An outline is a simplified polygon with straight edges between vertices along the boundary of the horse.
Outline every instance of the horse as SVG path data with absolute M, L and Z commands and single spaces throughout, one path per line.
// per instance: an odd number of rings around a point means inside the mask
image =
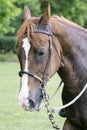
M 70 21 L 63 17 L 55 16 L 57 15 L 51 16 L 50 5 L 49 5 L 39 19 L 31 16 L 31 13 L 29 9 L 25 5 L 22 15 L 22 23 L 20 28 L 18 32 L 18 36 L 16 48 L 16 51 L 20 64 L 21 71 L 19 73 L 21 77 L 20 82 L 20 91 L 18 97 L 18 101 L 19 103 L 25 110 L 30 111 L 35 111 L 33 110 L 39 111 L 41 107 L 41 103 L 43 99 L 43 96 L 41 92 L 41 88 L 42 84 L 44 84 L 57 72 L 64 84 L 62 92 L 62 100 L 63 104 L 65 104 L 69 102 L 79 94 L 87 83 L 87 30 L 71 21 Z M 63 130 L 87 130 L 87 88 L 85 91 L 79 99 L 70 106 L 66 108 L 65 109 L 66 114 L 66 118 L 65 122 L 63 126 Z

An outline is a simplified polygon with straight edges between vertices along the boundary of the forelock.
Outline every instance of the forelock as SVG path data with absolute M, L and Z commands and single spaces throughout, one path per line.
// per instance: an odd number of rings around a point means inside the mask
M 22 42 L 22 39 L 26 36 L 29 40 L 31 38 L 32 34 L 34 31 L 35 25 L 32 20 L 28 20 L 24 22 L 19 29 L 17 35 L 17 46 L 20 46 Z

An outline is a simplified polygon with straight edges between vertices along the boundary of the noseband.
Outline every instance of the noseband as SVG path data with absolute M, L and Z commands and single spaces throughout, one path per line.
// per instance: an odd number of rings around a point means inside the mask
M 41 84 L 45 84 L 47 79 L 46 74 L 47 67 L 50 61 L 52 52 L 52 37 L 53 35 L 51 30 L 51 26 L 49 24 L 47 27 L 47 30 L 43 30 L 37 29 L 34 30 L 34 33 L 40 33 L 48 35 L 50 38 L 49 46 L 50 44 L 49 53 L 49 60 L 47 61 L 49 61 L 46 65 L 43 78 L 42 80 L 39 76 L 35 75 L 32 73 L 22 70 L 19 72 L 19 76 L 22 77 L 23 74 L 27 74 L 27 75 L 40 81 Z

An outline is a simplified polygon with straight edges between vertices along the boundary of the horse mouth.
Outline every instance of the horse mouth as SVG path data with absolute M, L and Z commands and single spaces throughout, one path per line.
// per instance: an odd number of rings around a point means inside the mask
M 36 103 L 30 99 L 29 100 L 27 104 L 18 104 L 26 111 L 31 111 L 29 112 L 38 111 L 38 113 L 41 109 L 42 99 L 39 99 L 41 100 Z
M 43 98 L 40 88 L 36 90 L 36 93 L 32 92 L 32 94 L 30 91 L 30 93 L 26 91 L 26 93 L 23 92 L 25 91 L 21 91 L 19 94 L 18 99 L 19 104 L 23 109 L 31 112 L 34 111 L 40 111 L 41 110 L 41 106 Z
M 34 110 L 39 111 L 41 110 L 41 104 L 42 100 L 41 100 L 35 104 L 32 100 L 29 100 L 29 108 L 28 106 L 29 111 L 36 111 Z
M 32 106 L 25 107 L 27 106 L 21 106 L 25 109 L 24 110 L 32 112 L 34 111 L 38 111 L 38 113 L 41 109 L 41 104 L 40 106 L 36 106 L 30 107 Z

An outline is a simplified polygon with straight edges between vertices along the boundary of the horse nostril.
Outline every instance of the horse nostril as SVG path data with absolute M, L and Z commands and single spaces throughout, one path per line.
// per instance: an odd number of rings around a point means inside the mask
M 29 99 L 29 105 L 30 103 L 29 108 L 30 109 L 35 108 L 36 105 L 35 104 L 33 100 Z

